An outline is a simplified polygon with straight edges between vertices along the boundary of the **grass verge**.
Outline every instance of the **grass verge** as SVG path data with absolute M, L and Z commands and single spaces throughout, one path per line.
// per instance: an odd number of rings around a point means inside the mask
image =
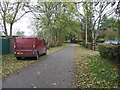
M 52 53 L 63 48 L 67 46 L 68 45 L 64 45 L 62 46 L 51 47 L 49 50 L 48 48 L 48 54 Z
M 84 48 L 80 46 L 77 46 L 76 48 L 77 52 L 75 64 L 76 72 L 76 87 L 79 88 L 118 88 L 118 84 L 120 77 L 118 73 L 118 67 L 116 66 L 112 63 L 107 60 L 100 57 L 98 52 L 96 51 L 89 50 Z
M 93 55 L 95 56 L 87 56 L 86 59 L 90 59 L 89 65 L 89 69 L 90 73 L 92 73 L 91 79 L 94 80 L 93 87 L 96 88 L 118 88 L 119 80 L 120 77 L 118 73 L 118 67 L 116 66 L 111 62 L 105 59 L 104 59 L 97 55 Z
M 13 54 L 9 54 L 7 55 L 3 55 L 1 60 L 0 61 L 1 63 L 2 61 L 2 70 L 1 68 L 2 72 L 1 70 L 2 73 L 0 75 L 1 78 L 5 78 L 11 74 L 17 72 L 19 72 L 24 68 L 30 65 L 31 64 L 33 64 L 37 61 L 35 60 L 17 60 Z M 67 46 L 68 45 L 64 45 L 62 46 L 53 47 L 49 49 L 48 50 L 48 54 L 52 53 L 63 48 Z

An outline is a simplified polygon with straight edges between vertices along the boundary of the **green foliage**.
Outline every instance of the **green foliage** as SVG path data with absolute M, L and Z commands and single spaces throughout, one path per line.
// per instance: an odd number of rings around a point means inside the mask
M 82 47 L 86 45 L 84 44 L 86 43 L 82 42 L 77 43 L 82 46 Z
M 17 31 L 17 33 L 16 33 L 18 37 L 24 37 L 25 35 L 24 36 L 24 31 Z
M 117 21 L 118 25 L 117 28 L 118 26 L 118 38 L 120 41 L 120 20 Z
M 83 40 L 85 41 L 85 43 L 86 45 L 88 41 L 94 43 L 96 43 L 97 38 L 98 40 L 98 36 L 100 37 L 99 33 L 101 30 L 105 30 L 109 25 L 111 29 L 116 30 L 119 28 L 116 28 L 116 24 L 117 25 L 115 20 L 117 19 L 113 19 L 109 20 L 108 17 L 108 15 L 112 15 L 113 13 L 111 14 L 108 12 L 113 11 L 111 10 L 115 8 L 113 6 L 116 4 L 109 2 L 84 2 L 82 3 L 83 9 L 83 13 L 85 14 L 80 14 L 81 24 L 80 23 L 81 29 L 82 32 L 81 32 Z M 112 6 L 109 11 L 106 11 L 109 6 L 110 5 Z M 94 45 L 93 48 L 94 49 L 95 49 Z
M 102 57 L 109 59 L 120 59 L 120 45 L 104 44 L 100 44 L 98 47 L 99 52 Z
M 81 29 L 81 35 L 83 40 L 85 40 L 87 38 L 88 41 L 91 42 L 92 42 L 92 37 L 93 25 L 94 22 L 93 21 L 94 16 L 93 18 L 94 15 L 93 10 L 93 3 L 91 2 L 87 3 L 89 2 L 84 2 L 83 4 L 83 8 L 84 14 L 79 16 L 82 16 L 80 17 L 81 19 L 80 27 Z M 86 34 L 86 32 L 87 33 L 87 37 Z M 87 32 L 86 31 L 87 29 Z
M 13 24 L 17 22 L 19 20 L 26 14 L 30 12 L 28 9 L 29 8 L 29 4 L 28 0 L 26 0 L 23 2 L 17 2 L 19 1 L 15 2 L 6 2 L 6 0 L 4 2 L 4 0 L 0 2 L 0 9 L 1 7 L 0 12 L 2 23 L 2 25 L 4 30 L 4 34 L 7 36 L 12 36 L 12 30 L 13 32 L 12 28 L 13 30 Z M 10 35 L 8 35 L 8 31 L 10 31 Z
M 107 61 L 109 60 L 104 59 L 97 55 L 93 55 L 85 57 L 90 60 L 89 63 L 88 67 L 89 65 L 89 70 L 91 73 L 91 79 L 92 79 L 94 83 L 93 82 L 92 88 L 118 88 L 119 86 L 118 87 L 120 77 L 118 71 L 117 66 L 113 64 L 114 63 Z
M 92 49 L 92 45 L 94 45 L 90 42 L 87 42 L 86 48 L 91 49 Z M 85 47 L 85 43 L 83 42 L 79 42 L 78 44 L 83 45 L 81 46 Z
M 109 16 L 104 15 L 102 19 L 100 24 L 101 24 L 100 28 L 101 30 L 105 30 L 109 28 L 113 30 L 118 30 L 117 25 L 118 25 L 117 20 L 117 19 L 113 17 L 109 18 L 107 17 Z
M 115 31 L 111 29 L 107 29 L 102 31 L 101 30 L 99 38 L 104 38 L 104 40 L 118 40 L 118 31 Z
M 105 88 L 119 88 L 119 84 L 120 76 L 118 72 L 119 71 L 118 67 L 111 62 L 110 62 L 107 60 L 100 57 L 98 52 L 96 51 L 91 50 L 84 48 L 80 46 L 77 46 L 77 54 L 75 63 L 76 75 L 76 87 L 79 88 L 96 88 L 100 89 Z
M 87 48 L 90 49 L 92 49 L 92 45 L 94 45 L 90 42 L 87 43 Z
M 65 37 L 66 41 L 75 42 L 75 41 L 77 38 L 77 36 L 78 38 L 80 33 L 79 26 L 79 22 L 76 20 L 70 20 L 72 19 L 68 20 L 67 21 L 64 28 L 66 29 L 66 30 L 65 34 L 66 33 Z
M 118 40 L 119 36 L 120 36 L 118 32 L 119 32 L 119 28 L 118 25 L 119 27 L 119 22 L 116 22 L 120 20 L 116 20 L 118 19 L 111 17 L 113 18 L 109 18 L 105 15 L 102 19 L 100 29 L 101 30 L 99 36 L 99 38 L 104 38 L 106 40 Z
M 34 25 L 37 30 L 37 31 L 41 31 L 38 33 L 37 32 L 37 36 L 41 36 L 41 35 L 40 33 L 45 34 L 43 35 L 42 36 L 42 37 L 46 39 L 46 42 L 47 40 L 49 44 L 53 44 L 54 42 L 54 46 L 61 45 L 64 41 L 66 36 L 70 41 L 71 38 L 67 37 L 69 35 L 75 36 L 76 39 L 76 34 L 79 35 L 79 22 L 75 17 L 74 19 L 76 12 L 77 14 L 76 4 L 73 2 L 41 2 L 43 3 L 39 2 L 38 3 L 35 7 L 34 11 L 35 13 L 39 13 L 38 15 L 36 14 L 36 18 L 37 17 L 35 22 L 38 22 L 34 24 Z M 42 11 L 42 15 L 41 13 Z

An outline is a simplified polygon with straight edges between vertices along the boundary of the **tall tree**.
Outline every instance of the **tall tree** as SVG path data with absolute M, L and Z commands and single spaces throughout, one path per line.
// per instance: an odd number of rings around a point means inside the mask
M 4 33 L 8 38 L 8 36 L 12 36 L 12 31 L 14 23 L 21 19 L 25 14 L 31 12 L 26 8 L 30 5 L 29 4 L 26 0 L 26 2 L 19 2 L 19 0 L 15 2 L 11 2 L 4 0 L 0 2 L 0 13 L 2 20 L 2 24 L 4 29 Z M 8 35 L 8 31 L 10 31 L 10 35 Z
M 64 41 L 65 36 L 69 30 L 70 32 L 71 30 L 71 28 L 69 28 L 74 26 L 70 26 L 73 21 L 72 21 L 74 17 L 75 14 L 74 13 L 76 12 L 75 7 L 75 3 L 69 2 L 38 2 L 38 4 L 32 8 L 30 8 L 34 10 L 33 14 L 35 15 L 37 22 L 40 22 L 35 24 L 38 24 L 34 26 L 40 27 L 35 29 L 40 29 L 40 33 L 44 33 L 45 37 L 47 37 L 46 39 L 49 43 L 53 43 L 53 41 L 55 46 L 57 45 L 61 45 Z
M 101 24 L 102 19 L 104 16 L 105 15 L 109 16 L 113 13 L 115 8 L 113 7 L 115 4 L 116 3 L 108 2 L 83 2 L 82 1 L 83 5 L 84 14 L 81 14 L 80 12 L 81 20 L 84 24 L 80 24 L 84 27 L 81 29 L 85 30 L 83 31 L 86 37 L 85 39 L 86 39 L 85 41 L 87 42 L 87 38 L 91 38 L 90 42 L 91 40 L 93 44 L 93 50 L 95 50 L 95 46 L 97 38 L 98 38 Z M 111 8 L 108 9 L 108 6 L 109 8 L 111 4 Z
M 92 8 L 93 3 L 91 2 L 84 2 L 83 5 L 84 17 L 83 17 L 85 21 L 84 20 L 85 26 L 84 30 L 85 28 L 85 45 L 87 48 L 87 42 L 90 41 L 91 41 L 91 33 L 92 27 L 91 27 L 93 23 L 92 20 L 93 16 L 92 18 L 93 14 L 93 6 Z M 83 20 L 82 19 L 82 21 L 83 21 Z

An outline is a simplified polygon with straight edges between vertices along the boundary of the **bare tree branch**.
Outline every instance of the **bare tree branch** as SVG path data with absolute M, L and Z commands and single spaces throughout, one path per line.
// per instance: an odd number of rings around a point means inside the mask
M 21 19 L 24 15 L 30 12 L 33 12 L 31 11 L 26 11 L 26 12 L 22 14 L 19 18 L 14 21 L 15 22 L 16 22 Z

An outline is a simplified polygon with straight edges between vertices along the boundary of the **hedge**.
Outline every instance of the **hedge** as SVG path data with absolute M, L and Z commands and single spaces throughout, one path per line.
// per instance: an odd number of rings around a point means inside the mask
M 100 44 L 98 47 L 98 50 L 101 56 L 101 57 L 109 59 L 120 59 L 120 45 L 104 44 Z
M 92 44 L 93 43 L 89 42 L 88 41 L 87 46 L 86 48 L 91 49 L 92 49 Z M 83 42 L 79 42 L 78 44 L 83 45 L 81 46 L 85 47 L 85 43 Z

